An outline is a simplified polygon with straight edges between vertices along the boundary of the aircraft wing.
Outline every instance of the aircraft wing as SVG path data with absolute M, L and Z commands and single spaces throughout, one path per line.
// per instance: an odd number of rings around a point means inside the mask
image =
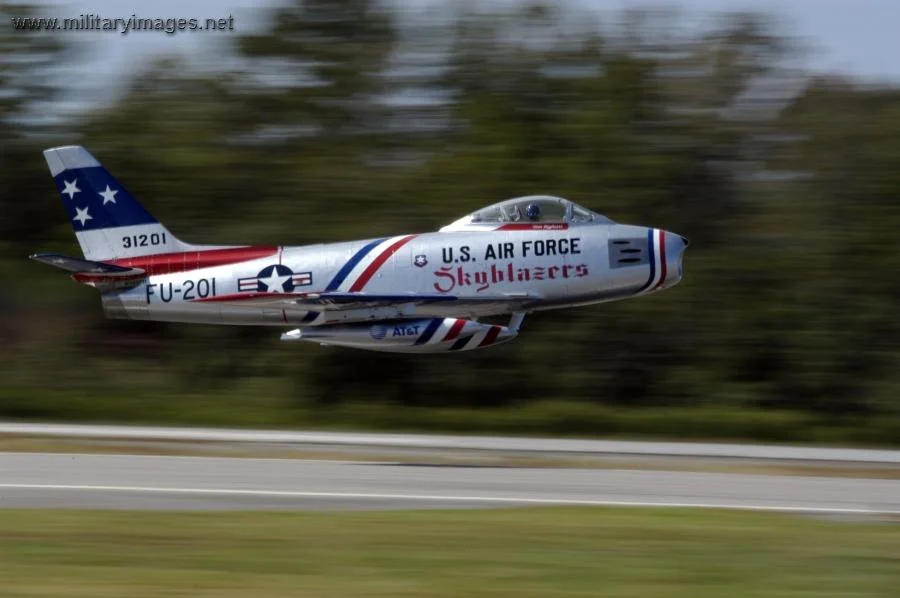
M 238 302 L 243 304 L 262 305 L 286 309 L 291 308 L 318 311 L 326 311 L 380 307 L 419 305 L 442 303 L 458 305 L 483 305 L 487 303 L 500 303 L 518 306 L 536 300 L 537 296 L 523 293 L 490 295 L 473 297 L 461 297 L 443 294 L 418 294 L 414 293 L 380 294 L 357 292 L 285 293 L 254 292 L 223 295 L 194 300 L 198 302 Z

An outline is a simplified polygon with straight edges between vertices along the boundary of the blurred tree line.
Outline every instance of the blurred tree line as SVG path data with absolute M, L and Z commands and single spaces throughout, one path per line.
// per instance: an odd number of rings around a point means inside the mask
M 900 349 L 895 312 L 900 285 L 900 93 L 897 88 L 804 72 L 801 47 L 764 14 L 723 14 L 704 28 L 681 25 L 677 14 L 661 10 L 625 12 L 602 22 L 595 12 L 550 4 L 490 10 L 490 4 L 397 13 L 370 0 L 308 0 L 273 9 L 266 29 L 224 41 L 221 64 L 194 66 L 174 57 L 146 66 L 117 98 L 70 119 L 45 117 L 64 93 L 73 48 L 45 35 L 2 29 L 0 73 L 0 274 L 0 416 L 304 424 L 320 422 L 366 425 L 390 412 L 388 423 L 416 426 L 414 413 L 451 413 L 445 409 L 506 408 L 534 431 L 766 437 L 765 426 L 747 430 L 733 423 L 779 414 L 777 439 L 803 439 L 802 424 L 841 428 L 835 439 L 900 442 Z M 94 292 L 24 258 L 36 250 L 78 251 L 39 151 L 69 143 L 84 144 L 178 235 L 194 242 L 305 244 L 431 230 L 483 205 L 521 194 L 549 193 L 568 197 L 616 220 L 676 230 L 693 240 L 678 288 L 640 300 L 535 315 L 527 319 L 521 339 L 496 350 L 453 356 L 401 356 L 278 343 L 278 329 L 104 321 Z M 628 411 L 656 418 L 654 425 L 613 425 Z M 2 5 L 7 14 L 31 14 L 34 8 Z

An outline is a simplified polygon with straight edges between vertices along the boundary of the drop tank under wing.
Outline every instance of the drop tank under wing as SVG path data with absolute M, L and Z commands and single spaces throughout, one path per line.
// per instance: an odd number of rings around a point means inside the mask
M 406 353 L 434 353 L 471 350 L 494 346 L 514 339 L 518 335 L 517 327 L 496 325 L 455 318 L 429 318 L 391 321 L 380 321 L 370 324 L 339 324 L 296 329 L 281 335 L 281 341 L 300 341 L 385 352 Z

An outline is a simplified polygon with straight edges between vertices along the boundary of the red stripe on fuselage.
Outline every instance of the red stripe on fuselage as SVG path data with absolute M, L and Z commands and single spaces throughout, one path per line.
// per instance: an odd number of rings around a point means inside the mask
M 382 265 L 397 251 L 404 245 L 414 238 L 417 235 L 410 235 L 395 242 L 380 254 L 363 272 L 350 288 L 349 292 L 356 292 L 361 291 Z
M 486 346 L 491 344 L 495 341 L 501 330 L 501 326 L 497 325 L 493 325 L 485 337 L 479 345 L 480 346 Z
M 444 338 L 442 342 L 451 340 L 456 339 L 465 324 L 465 320 L 460 319 L 456 319 L 454 323 L 451 327 L 447 334 Z
M 143 269 L 148 275 L 167 274 L 236 263 L 272 256 L 276 256 L 279 250 L 278 246 L 247 246 L 240 247 L 160 254 L 107 260 L 106 263 Z
M 660 270 L 660 278 L 658 283 L 653 288 L 657 288 L 665 282 L 667 273 L 666 268 L 665 236 L 665 231 L 661 230 L 658 231 L 659 237 Z

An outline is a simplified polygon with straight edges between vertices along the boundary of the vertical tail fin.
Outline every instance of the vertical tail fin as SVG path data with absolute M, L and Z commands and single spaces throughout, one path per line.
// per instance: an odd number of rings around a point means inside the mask
M 192 247 L 178 240 L 155 218 L 82 146 L 64 146 L 44 150 L 44 155 L 68 214 L 72 226 L 85 258 L 96 261 L 186 251 Z

